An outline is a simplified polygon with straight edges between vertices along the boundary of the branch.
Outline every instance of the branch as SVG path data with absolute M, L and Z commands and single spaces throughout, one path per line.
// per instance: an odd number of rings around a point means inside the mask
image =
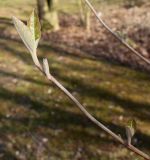
M 43 59 L 43 65 L 40 64 L 40 65 L 35 64 L 35 65 L 46 77 L 46 78 L 59 88 L 65 95 L 67 95 L 68 98 L 79 108 L 88 119 L 104 131 L 108 134 L 110 135 L 117 141 L 128 149 L 140 156 L 144 158 L 146 160 L 150 160 L 150 157 L 149 156 L 138 149 L 131 144 L 127 144 L 126 141 L 125 141 L 119 136 L 113 132 L 108 128 L 105 126 L 91 115 L 85 108 L 71 93 L 60 83 L 50 74 L 48 61 L 47 59 Z M 35 61 L 33 58 L 33 62 Z
M 41 63 L 40 63 L 36 53 L 37 46 L 40 36 L 40 29 L 40 25 L 38 22 L 38 18 L 34 11 L 33 10 L 31 17 L 30 16 L 29 26 L 27 26 L 18 19 L 14 17 L 13 16 L 13 21 L 16 28 L 18 32 L 24 43 L 29 50 L 31 54 L 33 61 L 36 67 L 46 76 L 48 80 L 54 83 L 64 94 L 68 96 L 68 97 L 83 113 L 88 119 L 104 131 L 110 135 L 117 141 L 121 144 L 125 146 L 125 147 L 138 155 L 142 157 L 146 160 L 150 160 L 150 158 L 149 156 L 138 149 L 131 144 L 130 141 L 125 141 L 119 136 L 113 132 L 108 128 L 92 116 L 77 99 L 60 83 L 52 76 L 49 70 L 49 66 L 48 61 L 47 59 L 43 59 L 43 62 L 41 66 Z M 117 38 L 117 37 L 103 22 L 98 16 L 96 12 L 88 0 L 86 0 L 86 1 L 91 8 L 93 10 L 100 22 L 102 22 L 107 29 Z M 123 43 L 126 45 L 128 45 L 126 43 L 122 42 Z M 33 29 L 36 32 L 32 32 Z M 39 35 L 38 36 L 38 37 L 35 36 Z
M 144 61 L 145 62 L 150 65 L 150 61 L 146 58 L 143 56 L 142 55 L 142 54 L 137 51 L 132 47 L 124 40 L 120 37 L 114 32 L 113 31 L 102 19 L 98 14 L 93 6 L 89 1 L 90 0 L 85 0 L 86 3 L 94 14 L 100 23 L 104 26 L 106 30 L 110 32 L 116 39 L 120 41 L 121 45 L 122 44 L 127 48 L 134 54 Z

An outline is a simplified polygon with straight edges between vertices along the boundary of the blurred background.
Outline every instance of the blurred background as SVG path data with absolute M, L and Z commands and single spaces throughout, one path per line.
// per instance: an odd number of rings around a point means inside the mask
M 0 159 L 5 160 L 141 160 L 141 159 L 120 145 L 108 135 L 91 123 L 69 99 L 52 84 L 47 81 L 37 70 L 34 66 L 30 55 L 18 35 L 12 23 L 11 17 L 15 16 L 26 23 L 33 9 L 36 8 L 39 15 L 42 27 L 42 36 L 38 50 L 39 60 L 46 56 L 49 61 L 51 74 L 65 86 L 85 107 L 90 113 L 114 132 L 126 139 L 125 131 L 125 127 L 130 119 L 136 119 L 137 127 L 136 133 L 133 139 L 133 144 L 146 153 L 150 153 L 150 74 L 150 67 L 140 59 L 133 54 L 115 39 L 99 23 L 83 1 L 79 0 L 55 0 L 51 1 L 41 0 L 0 0 Z M 150 60 L 150 4 L 149 0 L 90 0 L 103 20 L 117 34 L 145 57 Z

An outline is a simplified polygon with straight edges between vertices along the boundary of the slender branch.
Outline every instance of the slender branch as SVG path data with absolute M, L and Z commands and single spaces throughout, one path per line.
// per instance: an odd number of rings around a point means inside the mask
M 26 33 L 21 33 L 24 31 L 19 29 L 21 28 L 18 27 L 23 27 L 26 29 L 22 23 L 18 19 L 14 17 L 13 19 L 17 30 L 19 33 L 19 34 L 23 40 L 23 41 L 31 53 L 33 61 L 36 67 L 46 76 L 48 80 L 52 82 L 66 95 L 67 95 L 70 100 L 81 110 L 88 119 L 100 128 L 110 135 L 117 141 L 133 152 L 142 157 L 146 160 L 150 160 L 150 157 L 146 154 L 135 147 L 131 144 L 126 141 L 125 141 L 119 136 L 112 131 L 100 122 L 91 115 L 84 107 L 69 91 L 50 74 L 48 61 L 47 59 L 43 59 L 43 64 L 41 65 L 38 58 L 34 47 L 30 48 L 29 47 L 30 39 L 28 39 L 23 35 Z M 89 2 L 88 0 L 85 0 L 89 6 L 95 14 L 99 20 L 105 27 L 108 30 L 118 39 L 117 35 L 113 33 L 110 28 L 106 26 L 104 22 L 100 19 L 95 10 Z M 123 41 L 119 38 L 122 43 L 130 49 L 130 46 Z M 138 54 L 135 52 L 140 58 L 140 56 L 143 57 L 139 54 Z M 132 51 L 132 48 L 131 49 Z M 133 50 L 134 52 L 134 49 Z
M 94 14 L 100 23 L 104 26 L 106 30 L 110 32 L 115 38 L 121 42 L 121 44 L 122 44 L 127 48 L 134 54 L 144 61 L 145 62 L 150 65 L 150 61 L 146 58 L 143 56 L 142 55 L 142 54 L 137 51 L 132 47 L 124 40 L 120 37 L 114 32 L 113 31 L 102 19 L 98 14 L 94 7 L 93 6 L 89 1 L 90 0 L 85 0 L 86 3 Z
M 70 100 L 83 112 L 85 116 L 100 128 L 108 134 L 110 135 L 117 141 L 133 152 L 142 157 L 146 160 L 150 160 L 150 157 L 146 154 L 141 151 L 135 147 L 133 145 L 129 144 L 125 141 L 119 136 L 113 132 L 108 128 L 105 126 L 91 115 L 85 108 L 71 93 L 60 83 L 51 75 L 49 69 L 49 65 L 47 59 L 43 59 L 43 65 L 41 65 L 40 63 L 34 65 L 47 77 L 47 79 L 50 81 L 58 87 L 63 93 L 67 95 Z

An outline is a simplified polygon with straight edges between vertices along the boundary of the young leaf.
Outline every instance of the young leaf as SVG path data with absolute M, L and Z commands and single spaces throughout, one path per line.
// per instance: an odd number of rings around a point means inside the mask
M 35 41 L 39 40 L 41 36 L 41 27 L 39 19 L 37 13 L 35 11 L 34 9 L 27 23 L 27 25 L 30 29 Z
M 28 27 L 21 21 L 15 17 L 11 18 L 13 19 L 13 22 L 17 30 L 17 32 L 18 32 L 26 47 L 27 47 L 31 54 L 35 53 L 36 49 L 34 37 L 32 33 Z
M 51 78 L 49 77 L 50 75 L 49 66 L 48 61 L 45 57 L 43 60 L 43 68 L 45 75 L 46 73 L 47 78 Z
M 125 33 L 118 31 L 116 31 L 117 36 L 121 39 L 125 40 L 127 37 L 125 34 Z
M 37 47 L 39 40 L 41 36 L 41 27 L 38 16 L 34 10 L 33 11 L 27 23 L 27 26 L 21 21 L 15 17 L 13 17 L 13 22 L 21 38 L 28 49 L 32 55 L 33 56 L 35 57 Z
M 136 128 L 136 121 L 134 120 L 130 121 L 129 122 L 129 123 L 127 127 L 126 128 L 126 132 L 128 143 L 130 146 L 133 135 L 134 136 Z

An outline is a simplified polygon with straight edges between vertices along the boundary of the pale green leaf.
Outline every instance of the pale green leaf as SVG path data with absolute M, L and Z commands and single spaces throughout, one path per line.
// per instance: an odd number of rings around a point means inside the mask
M 15 17 L 11 18 L 13 19 L 13 22 L 18 32 L 26 47 L 27 47 L 31 54 L 35 54 L 36 50 L 36 45 L 33 34 L 32 33 L 30 29 L 21 21 Z
M 39 19 L 37 14 L 34 9 L 33 11 L 27 23 L 27 24 L 30 29 L 35 41 L 39 40 L 41 36 L 41 27 Z
M 136 121 L 134 120 L 130 120 L 128 123 L 128 127 L 130 128 L 132 132 L 132 137 L 135 133 L 136 127 Z
M 132 120 L 128 122 L 128 126 L 126 128 L 126 133 L 128 141 L 128 144 L 131 144 L 131 140 L 135 133 L 136 127 L 136 121 L 134 120 Z

